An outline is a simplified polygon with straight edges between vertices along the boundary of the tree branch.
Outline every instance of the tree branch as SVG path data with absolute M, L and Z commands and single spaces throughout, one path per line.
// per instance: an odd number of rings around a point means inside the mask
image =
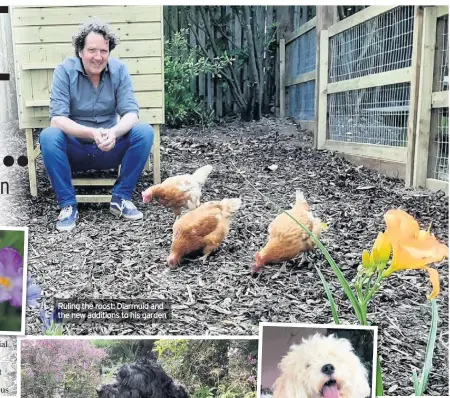
M 246 101 L 242 92 L 239 86 L 236 82 L 237 79 L 233 79 L 233 77 L 224 70 L 221 70 L 221 74 L 225 77 L 229 85 L 233 87 L 232 93 L 237 103 L 240 108 L 245 108 L 246 104 Z M 206 58 L 207 58 L 212 62 L 214 62 L 214 57 L 211 56 L 206 48 L 200 41 L 197 32 L 194 30 L 192 30 L 198 44 Z M 235 75 L 234 70 L 232 66 L 226 66 L 231 71 L 233 75 Z
M 243 6 L 244 11 L 245 23 L 245 29 L 248 43 L 249 51 L 249 63 L 255 80 L 258 81 L 258 74 L 255 57 L 255 49 L 252 31 L 251 28 L 251 18 L 249 6 Z

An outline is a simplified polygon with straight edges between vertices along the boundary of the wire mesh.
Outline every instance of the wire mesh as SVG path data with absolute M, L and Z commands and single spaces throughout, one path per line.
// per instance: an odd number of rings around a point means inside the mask
M 304 73 L 315 70 L 316 66 L 316 29 L 314 28 L 286 45 L 286 59 L 290 61 L 287 64 L 287 76 L 291 77 L 295 77 Z
M 328 95 L 328 107 L 329 121 L 328 138 L 332 140 L 402 147 L 407 146 L 407 138 L 410 96 L 410 83 L 402 83 L 332 94 Z
M 438 47 L 437 45 L 439 68 L 439 91 L 444 91 L 449 90 L 449 75 L 448 42 L 448 15 L 447 15 L 439 19 L 443 21 L 438 23 L 437 35 L 437 39 Z
M 307 82 L 291 86 L 288 88 L 289 106 L 289 116 L 299 121 L 315 121 L 315 81 L 309 81 Z
M 400 6 L 353 27 L 330 38 L 330 49 L 329 82 L 336 82 L 382 72 L 394 70 L 411 66 L 414 18 L 414 6 Z
M 429 149 L 430 161 L 428 169 L 430 173 L 428 177 L 445 181 L 449 181 L 449 130 L 448 126 L 449 118 L 449 112 L 448 108 L 432 109 L 431 130 L 432 134 L 430 137 L 430 147 Z

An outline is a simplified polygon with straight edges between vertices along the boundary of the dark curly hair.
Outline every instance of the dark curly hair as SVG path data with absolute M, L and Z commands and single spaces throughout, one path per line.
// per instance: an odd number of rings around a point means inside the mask
M 79 52 L 84 49 L 86 36 L 90 33 L 93 32 L 100 34 L 109 42 L 109 50 L 110 52 L 119 44 L 120 40 L 118 36 L 112 29 L 110 25 L 98 19 L 94 19 L 89 21 L 82 24 L 77 32 L 73 34 L 72 39 L 72 43 L 75 49 L 75 55 L 79 58 Z

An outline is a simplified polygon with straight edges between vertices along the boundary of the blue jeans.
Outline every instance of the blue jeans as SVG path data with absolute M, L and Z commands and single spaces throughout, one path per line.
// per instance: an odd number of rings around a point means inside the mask
M 121 171 L 112 191 L 112 195 L 127 200 L 131 200 L 133 191 L 149 156 L 154 137 L 154 129 L 148 124 L 137 124 L 126 134 L 118 138 L 113 149 L 105 153 L 94 143 L 85 143 L 72 136 L 67 135 L 60 129 L 53 127 L 49 127 L 43 130 L 39 136 L 42 157 L 60 208 L 77 204 L 75 190 L 72 184 L 72 171 L 99 170 L 104 170 L 116 168 L 121 164 Z

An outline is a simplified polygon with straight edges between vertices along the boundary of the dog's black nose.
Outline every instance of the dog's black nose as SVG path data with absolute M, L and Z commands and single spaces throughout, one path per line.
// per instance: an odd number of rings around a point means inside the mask
M 327 364 L 323 366 L 321 370 L 322 372 L 323 373 L 327 375 L 332 375 L 335 369 L 333 365 L 331 364 Z

